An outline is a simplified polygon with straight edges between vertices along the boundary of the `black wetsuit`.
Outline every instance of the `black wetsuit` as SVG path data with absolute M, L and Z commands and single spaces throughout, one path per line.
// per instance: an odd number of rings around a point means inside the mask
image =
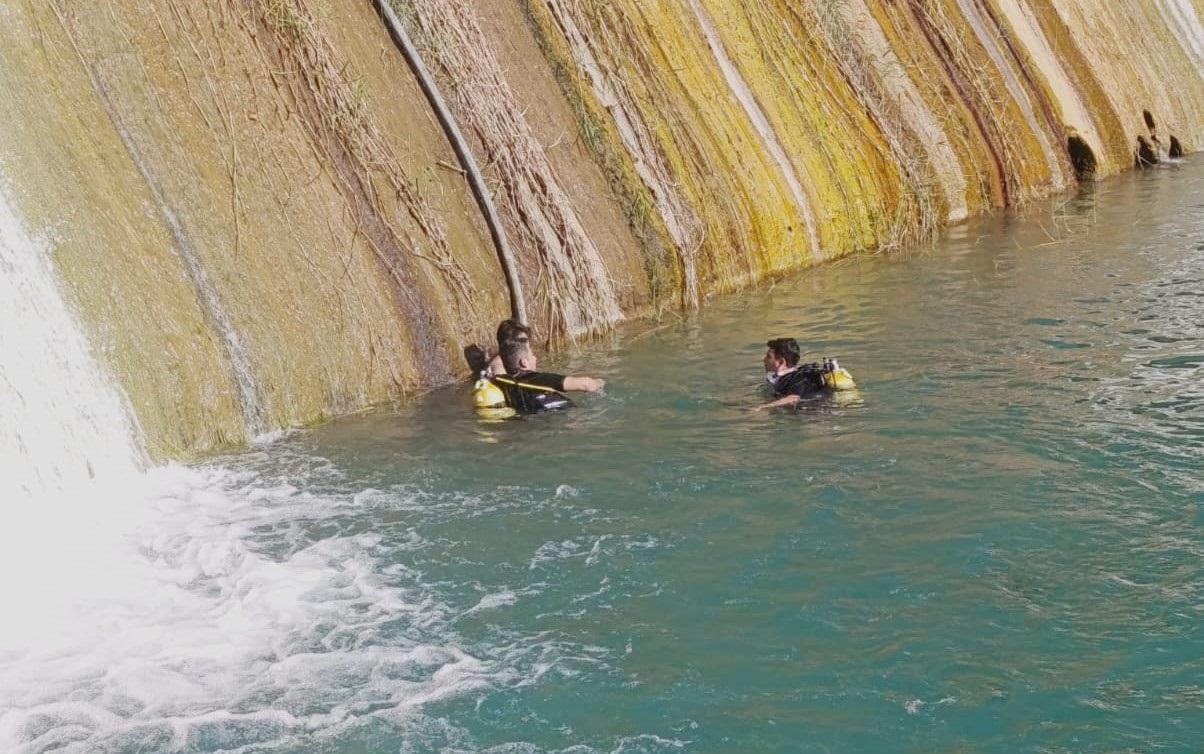
M 565 409 L 575 404 L 563 393 L 565 376 L 552 373 L 530 372 L 521 372 L 516 374 L 496 375 L 492 380 L 504 393 L 507 405 L 520 414 L 528 414 Z
M 772 385 L 773 393 L 775 398 L 781 398 L 790 395 L 795 395 L 802 399 L 814 396 L 825 389 L 823 381 L 823 371 L 816 365 L 808 364 L 800 365 L 797 369 L 778 376 Z

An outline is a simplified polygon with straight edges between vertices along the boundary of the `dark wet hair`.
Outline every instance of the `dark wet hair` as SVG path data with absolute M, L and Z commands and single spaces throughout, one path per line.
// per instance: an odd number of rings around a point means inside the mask
M 463 352 L 467 363 L 471 372 L 475 375 L 479 374 L 487 368 L 490 360 L 490 356 L 483 348 L 476 344 L 471 344 L 464 347 Z
M 499 349 L 503 348 L 506 343 L 511 341 L 522 342 L 527 342 L 530 340 L 531 332 L 530 328 L 515 319 L 505 319 L 498 326 L 496 335 Z
M 527 339 L 513 338 L 502 342 L 501 341 L 499 353 L 507 373 L 512 374 L 518 373 L 521 369 L 519 362 L 521 358 L 530 352 L 530 346 Z
M 798 364 L 801 356 L 801 352 L 798 342 L 793 338 L 776 338 L 767 341 L 767 347 L 779 358 L 784 360 L 788 366 L 793 367 Z

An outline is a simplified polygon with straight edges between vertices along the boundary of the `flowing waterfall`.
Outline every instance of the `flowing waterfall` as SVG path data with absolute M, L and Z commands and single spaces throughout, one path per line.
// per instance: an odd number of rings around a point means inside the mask
M 284 558 L 261 554 L 246 542 L 262 522 L 328 515 L 359 502 L 304 495 L 287 486 L 258 485 L 254 474 L 166 466 L 143 472 L 144 459 L 120 395 L 107 380 L 57 285 L 47 247 L 23 228 L 6 196 L 0 191 L 0 496 L 6 516 L 0 531 L 0 683 L 0 752 L 183 751 L 216 728 L 231 736 L 266 735 L 274 739 L 338 726 L 362 713 L 357 694 L 380 701 L 377 706 L 405 708 L 486 685 L 488 667 L 452 646 L 395 647 L 313 653 L 331 626 L 367 638 L 405 612 L 435 620 L 420 598 L 382 584 L 372 553 L 378 538 L 358 536 L 295 545 Z M 421 667 L 425 674 L 400 690 L 379 668 Z M 314 701 L 291 709 L 275 702 L 286 694 Z
M 4 525 L 0 527 L 0 604 L 5 605 L 6 619 L 0 622 L 0 688 L 13 688 L 17 678 L 8 662 L 49 639 L 57 626 L 85 626 L 76 610 L 81 595 L 94 598 L 103 593 L 103 580 L 118 578 L 120 560 L 95 554 L 109 544 L 105 532 L 124 529 L 131 513 L 129 489 L 139 483 L 143 456 L 122 400 L 91 353 L 84 334 L 59 291 L 47 246 L 26 232 L 6 194 L 0 190 L 0 500 L 4 505 Z M 12 750 L 7 739 L 0 724 L 0 749 Z M 5 697 L 0 693 L 0 723 L 5 718 Z
M 32 503 L 97 481 L 132 473 L 140 466 L 141 454 L 121 399 L 90 353 L 85 337 L 57 289 L 47 247 L 26 233 L 4 194 L 0 192 L 0 469 L 0 499 L 10 504 Z

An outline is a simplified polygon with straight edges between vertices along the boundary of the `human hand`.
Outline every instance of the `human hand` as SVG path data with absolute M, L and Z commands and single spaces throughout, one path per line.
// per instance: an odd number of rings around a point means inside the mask
M 585 392 L 593 393 L 602 390 L 605 385 L 604 380 L 588 377 L 566 376 L 564 382 L 564 389 L 568 391 Z

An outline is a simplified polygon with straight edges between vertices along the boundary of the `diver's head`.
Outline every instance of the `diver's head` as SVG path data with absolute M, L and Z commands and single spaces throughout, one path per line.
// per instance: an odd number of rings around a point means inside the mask
M 505 319 L 498 326 L 496 335 L 499 348 L 509 341 L 525 341 L 529 342 L 531 333 L 530 328 L 515 319 Z
M 516 374 L 520 372 L 533 371 L 537 369 L 537 359 L 527 339 L 511 339 L 501 343 L 500 354 L 503 364 L 508 374 Z
M 778 374 L 798 366 L 801 354 L 800 348 L 795 338 L 776 338 L 768 341 L 763 363 L 767 373 Z

